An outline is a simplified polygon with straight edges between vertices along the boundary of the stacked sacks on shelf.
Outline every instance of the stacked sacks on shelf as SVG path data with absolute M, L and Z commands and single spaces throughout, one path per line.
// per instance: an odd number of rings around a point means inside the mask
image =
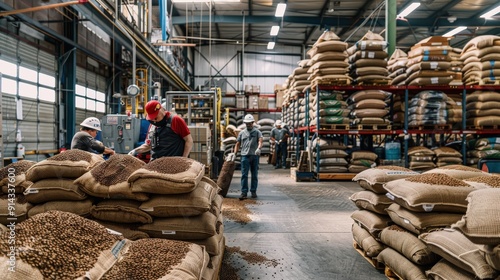
M 387 43 L 383 37 L 370 31 L 369 31 L 358 42 L 347 50 L 349 57 L 350 76 L 353 78 L 355 84 L 362 85 L 386 85 L 391 83 L 391 79 L 389 77 L 389 72 L 387 68 L 387 58 L 388 56 L 385 50 Z
M 311 60 L 307 63 L 310 67 L 308 71 L 311 91 L 316 91 L 317 85 L 350 85 L 352 80 L 348 75 L 347 51 L 347 43 L 340 41 L 340 38 L 332 31 L 325 31 L 318 39 L 307 53 Z
M 425 171 L 436 168 L 436 164 L 434 162 L 435 152 L 428 148 L 421 146 L 416 146 L 408 149 L 409 163 L 409 169 L 417 171 Z
M 408 125 L 411 126 L 440 125 L 445 125 L 448 123 L 447 100 L 447 96 L 444 92 L 427 90 L 428 91 L 422 91 L 417 94 L 409 101 L 408 108 Z
M 392 109 L 392 119 L 391 119 L 393 127 L 403 127 L 405 118 L 405 109 L 404 96 L 397 94 L 393 94 L 392 97 L 392 105 L 391 103 Z
M 446 106 L 447 118 L 448 124 L 450 124 L 455 128 L 462 128 L 462 97 L 460 92 L 460 94 L 454 93 L 448 93 L 447 95 L 446 102 Z
M 310 85 L 310 81 L 308 81 L 309 75 L 308 71 L 310 67 L 309 63 L 308 65 L 309 60 L 305 59 L 298 62 L 298 67 L 294 69 L 294 70 L 288 77 L 285 83 L 287 89 L 285 92 L 284 98 L 289 104 L 293 100 L 297 100 L 305 89 Z
M 388 62 L 387 68 L 389 72 L 389 77 L 391 80 L 391 85 L 404 85 L 407 78 L 406 67 L 408 60 L 408 56 L 405 52 L 400 49 L 396 49 L 389 59 Z
M 23 193 L 29 186 L 32 182 L 26 180 L 26 171 L 37 162 L 26 160 L 22 160 L 20 161 L 11 163 L 0 169 L 0 195 L 0 224 L 7 225 L 9 224 L 8 218 L 16 218 L 18 222 L 27 218 L 27 213 L 32 205 L 26 201 Z M 15 212 L 9 211 L 9 207 L 14 201 Z M 11 198 L 15 197 L 15 199 Z
M 389 112 L 388 107 L 392 93 L 381 90 L 362 90 L 352 93 L 347 100 L 348 107 L 350 110 L 351 125 L 355 126 L 364 124 L 369 125 L 387 125 L 391 123 L 387 116 Z
M 421 86 L 432 85 L 447 85 L 454 79 L 453 72 L 449 71 L 451 67 L 451 56 L 450 54 L 452 50 L 448 43 L 448 38 L 444 37 L 436 36 L 424 39 L 412 47 L 408 54 L 407 75 L 406 84 L 409 85 Z
M 462 70 L 463 74 L 463 82 L 467 85 L 474 85 L 497 84 L 500 79 L 500 36 L 490 35 L 484 35 L 482 36 L 478 36 L 470 40 L 464 47 L 461 54 L 461 60 L 464 61 L 464 66 Z
M 256 122 L 259 126 L 259 130 L 262 132 L 263 138 L 262 154 L 270 154 L 271 150 L 270 145 L 270 138 L 271 130 L 273 129 L 275 121 L 271 119 L 267 118 L 263 119 L 261 119 Z
M 376 160 L 378 159 L 378 155 L 376 153 L 369 151 L 355 151 L 351 153 L 348 167 L 348 171 L 351 173 L 358 173 L 368 169 L 376 166 Z
M 492 91 L 476 91 L 466 96 L 466 112 L 467 120 L 466 122 L 467 126 L 472 126 L 475 128 L 481 128 L 485 126 L 495 126 L 500 125 L 500 93 Z
M 314 171 L 319 170 L 320 173 L 345 173 L 348 171 L 347 168 L 348 163 L 346 159 L 348 155 L 346 151 L 345 151 L 347 147 L 341 142 L 337 140 L 329 138 L 315 138 L 312 143 L 312 149 L 313 160 L 312 165 Z M 319 167 L 317 160 L 315 160 L 319 158 Z
M 379 166 L 358 173 L 353 179 L 365 190 L 354 193 L 350 198 L 358 208 L 351 216 L 355 222 L 352 227 L 353 238 L 357 245 L 363 249 L 368 256 L 374 258 L 386 247 L 380 242 L 380 234 L 392 223 L 385 210 L 392 202 L 389 198 L 385 196 L 386 191 L 382 186 L 386 183 L 395 180 L 412 176 L 418 175 L 418 173 L 402 167 L 394 166 Z
M 467 160 L 468 164 L 472 167 L 477 167 L 478 163 L 481 159 L 496 158 L 500 158 L 500 145 L 496 143 L 500 143 L 500 138 L 494 137 L 487 138 L 483 138 L 475 139 L 468 141 L 467 146 Z
M 435 166 L 440 167 L 448 165 L 452 165 L 461 164 L 463 160 L 462 158 L 462 154 L 454 149 L 449 147 L 441 147 L 433 150 L 436 156 L 435 160 L 437 165 Z
M 386 210 L 394 223 L 405 233 L 405 237 L 412 241 L 411 246 L 420 247 L 425 257 L 419 258 L 415 255 L 408 254 L 406 250 L 397 250 L 396 247 L 402 244 L 403 235 L 398 235 L 394 232 L 390 233 L 392 237 L 384 236 L 384 240 L 392 245 L 392 249 L 384 249 L 378 256 L 378 260 L 382 262 L 403 279 L 426 279 L 425 272 L 429 265 L 433 265 L 438 261 L 437 257 L 430 254 L 429 248 L 417 240 L 418 235 L 439 229 L 449 227 L 454 223 L 461 219 L 467 208 L 466 196 L 476 189 L 456 177 L 458 170 L 451 170 L 447 173 L 426 173 L 389 182 L 382 187 L 389 193 L 385 194 L 394 202 Z M 394 240 L 396 235 L 399 240 Z
M 309 99 L 309 111 L 310 125 L 317 125 L 317 119 L 319 118 L 320 125 L 329 124 L 327 125 L 336 124 L 349 124 L 349 117 L 348 119 L 349 110 L 347 110 L 347 103 L 343 99 L 343 92 L 335 91 L 320 90 L 319 92 L 311 92 Z M 305 112 L 305 105 L 304 110 Z
M 26 172 L 26 179 L 34 183 L 24 192 L 27 200 L 37 204 L 28 211 L 28 218 L 37 214 L 53 210 L 67 211 L 82 216 L 89 216 L 93 201 L 74 181 L 78 178 L 94 168 L 104 162 L 103 156 L 84 151 L 75 149 L 63 152 L 35 164 Z
M 306 106 L 306 98 L 302 97 L 295 102 L 298 107 L 298 118 L 295 122 L 294 120 L 294 125 L 296 125 L 296 127 L 302 127 L 306 126 L 307 121 Z M 309 119 L 311 119 L 311 115 L 309 112 Z M 308 105 L 311 110 L 310 106 L 312 105 Z
M 499 235 L 500 229 L 500 209 L 497 202 L 500 197 L 500 189 L 496 188 L 489 188 L 479 189 L 470 193 L 467 197 L 468 203 L 465 215 L 458 221 L 451 225 L 451 229 L 446 229 L 421 235 L 420 238 L 437 254 L 447 261 L 450 268 L 461 273 L 461 278 L 453 278 L 456 279 L 496 279 L 500 265 L 500 256 L 498 248 L 500 241 Z M 442 274 L 445 268 L 433 267 L 429 272 Z
M 462 49 L 458 48 L 452 48 L 450 55 L 451 58 L 449 71 L 452 75 L 453 79 L 449 84 L 449 85 L 454 86 L 458 86 L 463 85 L 463 78 L 462 69 L 464 65 L 464 64 L 461 58 Z

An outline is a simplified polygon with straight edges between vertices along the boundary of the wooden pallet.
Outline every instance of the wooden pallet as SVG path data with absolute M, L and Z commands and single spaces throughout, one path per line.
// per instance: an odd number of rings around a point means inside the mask
M 384 271 L 385 276 L 390 280 L 404 280 L 403 278 L 398 275 L 387 266 L 385 266 Z
M 316 173 L 315 176 L 317 179 L 322 180 L 345 180 L 349 181 L 353 179 L 357 174 L 358 173 Z
M 353 128 L 360 130 L 391 130 L 392 128 L 392 126 L 387 124 L 357 124 L 359 125 L 355 125 Z
M 348 124 L 320 124 L 320 130 L 348 130 L 350 129 L 350 125 Z
M 410 129 L 427 130 L 448 130 L 452 129 L 452 125 L 450 124 L 446 124 L 444 125 L 423 125 L 409 126 Z
M 500 127 L 500 125 L 490 125 L 488 126 L 467 126 L 467 129 L 481 130 L 494 129 L 496 130 L 497 129 Z
M 385 266 L 384 264 L 378 261 L 376 257 L 372 257 L 368 256 L 362 247 L 357 244 L 357 242 L 353 240 L 353 246 L 356 251 L 364 258 L 375 268 L 378 270 L 383 270 Z

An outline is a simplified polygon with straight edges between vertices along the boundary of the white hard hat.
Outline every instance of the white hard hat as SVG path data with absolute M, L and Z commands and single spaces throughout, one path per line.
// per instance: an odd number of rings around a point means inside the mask
M 90 117 L 86 119 L 80 124 L 80 125 L 84 127 L 90 128 L 99 131 L 101 131 L 101 125 L 100 120 L 94 117 Z
M 245 115 L 243 122 L 246 123 L 254 122 L 255 121 L 253 115 L 249 114 Z
M 276 120 L 275 125 L 278 126 L 282 126 L 282 121 L 280 120 Z

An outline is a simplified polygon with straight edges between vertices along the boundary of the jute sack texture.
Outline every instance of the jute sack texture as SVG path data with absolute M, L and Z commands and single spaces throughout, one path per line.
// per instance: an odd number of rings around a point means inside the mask
M 131 184 L 131 192 L 140 192 L 162 194 L 172 194 L 185 193 L 193 191 L 201 180 L 204 174 L 204 170 L 205 166 L 201 163 L 192 159 L 184 157 L 163 157 L 150 162 L 131 174 L 127 181 Z
M 106 228 L 121 234 L 125 238 L 131 240 L 137 240 L 142 239 L 149 238 L 148 234 L 144 232 L 136 230 L 137 225 L 139 224 L 132 224 L 116 223 L 105 221 L 100 220 L 96 220 L 96 223 L 97 222 Z
M 472 242 L 459 231 L 451 229 L 442 229 L 444 230 L 434 231 L 420 235 L 419 238 L 425 242 L 430 248 L 434 252 L 453 264 L 466 270 L 471 273 L 475 274 L 480 279 L 486 279 L 495 278 L 498 273 L 487 263 L 483 254 L 477 245 Z
M 92 207 L 93 203 L 92 199 L 88 198 L 80 201 L 51 201 L 40 204 L 35 205 L 28 210 L 27 214 L 28 218 L 30 218 L 38 214 L 56 210 L 75 214 L 82 217 L 86 217 L 90 216 L 90 211 Z
M 459 267 L 449 262 L 445 259 L 441 259 L 440 261 L 435 264 L 432 268 L 426 271 L 427 277 L 432 280 L 467 280 L 474 279 L 475 275 L 466 271 Z
M 180 240 L 205 239 L 210 237 L 216 234 L 216 228 L 217 216 L 210 212 L 206 212 L 198 216 L 184 217 L 159 218 L 153 219 L 153 223 L 141 225 L 138 229 L 145 232 L 150 236 L 156 238 L 160 238 Z
M 236 166 L 236 163 L 233 161 L 224 161 L 221 171 L 217 180 L 217 184 L 221 189 L 220 195 L 224 197 L 226 197 L 228 191 L 233 177 Z M 275 153 L 273 153 L 273 157 L 275 157 Z
M 376 240 L 369 232 L 357 224 L 353 222 L 352 229 L 352 233 L 354 241 L 359 246 L 364 250 L 367 256 L 372 257 L 376 257 L 384 249 L 384 245 Z
M 81 150 L 73 149 L 75 150 L 68 150 L 35 164 L 28 169 L 26 173 L 26 180 L 33 182 L 47 178 L 77 178 L 84 174 L 98 164 L 104 161 L 103 157 L 100 155 Z
M 0 195 L 0 224 L 6 225 L 10 224 L 9 218 L 17 218 L 16 223 L 23 221 L 27 218 L 27 213 L 33 206 L 31 203 L 27 202 L 26 198 L 21 194 L 15 196 L 14 205 L 15 211 L 9 211 L 9 206 L 12 202 L 12 198 L 9 200 L 8 194 Z
M 387 266 L 402 279 L 411 280 L 427 280 L 425 273 L 425 267 L 421 267 L 413 263 L 395 250 L 389 247 L 387 247 L 377 256 L 377 260 Z
M 30 185 L 24 192 L 25 197 L 27 201 L 33 204 L 39 204 L 51 201 L 56 201 L 61 200 L 72 201 L 83 200 L 87 198 L 87 194 L 85 193 L 75 184 L 73 179 L 61 178 L 48 178 L 46 179 L 42 179 Z
M 475 168 L 470 167 L 461 165 L 450 165 L 442 167 L 441 167 L 430 170 L 423 173 L 424 174 L 436 173 L 439 174 L 445 174 L 451 177 L 462 180 L 465 179 L 482 175 L 486 175 L 487 176 L 492 174 L 485 172 L 484 172 Z
M 420 175 L 418 173 L 406 168 L 397 166 L 378 166 L 361 172 L 356 175 L 352 180 L 357 182 L 363 188 L 367 190 L 372 191 L 379 194 L 384 194 L 387 192 L 383 187 L 384 184 L 391 181 L 409 177 L 411 176 Z
M 467 206 L 466 198 L 469 193 L 475 190 L 473 187 L 462 181 L 451 177 L 443 173 L 424 173 L 426 174 L 417 175 L 409 178 L 392 181 L 384 185 L 384 189 L 389 193 L 386 195 L 400 205 L 411 211 L 418 212 L 444 212 L 465 213 Z
M 124 199 L 131 199 L 141 201 L 145 201 L 149 198 L 147 194 L 138 192 L 136 193 L 132 193 L 128 179 L 128 178 L 132 173 L 145 165 L 144 162 L 132 156 L 128 155 L 114 154 L 108 160 L 99 164 L 75 180 L 75 183 L 86 193 L 92 196 L 101 198 Z
M 141 202 L 132 200 L 105 200 L 98 203 L 91 208 L 91 215 L 95 218 L 101 220 L 112 222 L 123 223 L 152 223 L 153 219 L 149 214 L 139 209 Z
M 354 193 L 349 199 L 354 202 L 357 207 L 361 210 L 366 210 L 374 212 L 378 214 L 384 215 L 388 215 L 385 209 L 391 205 L 392 201 L 387 196 L 380 194 L 375 193 L 371 191 L 366 190 Z
M 379 234 L 383 229 L 392 224 L 392 222 L 390 218 L 384 215 L 377 214 L 373 212 L 365 210 L 356 210 L 351 214 L 351 218 L 360 226 L 369 232 L 374 238 L 379 239 Z
M 481 176 L 464 179 L 463 181 L 468 184 L 472 186 L 476 189 L 493 188 L 500 188 L 500 176 L 496 175 L 481 175 Z
M 11 163 L 4 167 L 0 169 L 0 186 L 3 193 L 12 193 L 12 191 L 9 192 L 9 186 L 21 187 L 21 190 L 16 190 L 15 194 L 16 193 L 22 193 L 27 186 L 32 182 L 26 181 L 26 171 L 37 162 L 26 160 L 22 160 L 12 163 Z

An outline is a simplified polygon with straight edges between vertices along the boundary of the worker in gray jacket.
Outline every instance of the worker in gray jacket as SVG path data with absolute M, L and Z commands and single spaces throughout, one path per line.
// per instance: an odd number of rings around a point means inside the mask
M 275 127 L 271 131 L 270 140 L 275 143 L 276 155 L 276 159 L 275 170 L 281 167 L 284 169 L 286 168 L 287 148 L 287 139 L 289 135 L 289 130 L 282 126 L 282 121 L 278 119 L 275 123 Z
M 104 146 L 101 142 L 95 139 L 97 135 L 98 131 L 101 131 L 101 124 L 98 118 L 93 117 L 89 117 L 83 121 L 80 125 L 81 127 L 80 131 L 75 134 L 72 139 L 71 145 L 71 149 L 78 149 L 90 152 L 101 154 L 112 155 L 115 153 L 114 150 Z
M 259 161 L 263 142 L 263 136 L 260 130 L 256 129 L 253 125 L 255 120 L 251 114 L 247 114 L 244 118 L 243 122 L 244 122 L 247 128 L 240 132 L 237 138 L 237 142 L 234 147 L 234 152 L 236 155 L 241 146 L 241 170 L 242 174 L 241 179 L 241 194 L 239 199 L 242 200 L 247 198 L 248 188 L 248 173 L 251 172 L 251 183 L 250 190 L 252 198 L 257 198 L 258 176 Z

